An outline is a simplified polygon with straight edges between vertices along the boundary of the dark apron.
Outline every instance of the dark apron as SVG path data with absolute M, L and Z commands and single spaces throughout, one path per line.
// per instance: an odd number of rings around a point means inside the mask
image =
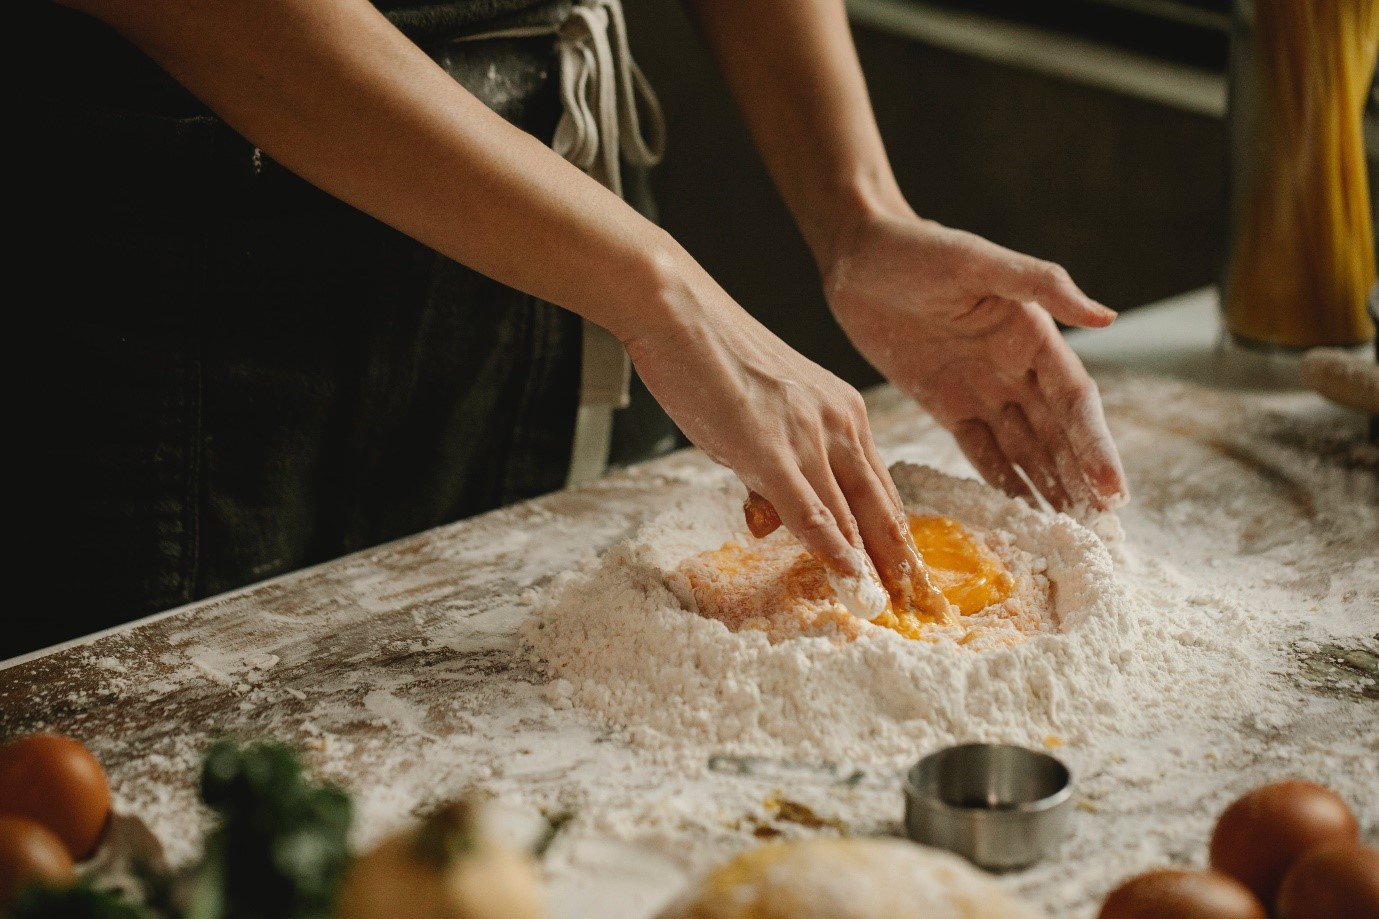
M 43 2 L 31 29 L 50 68 L 39 76 L 39 107 L 32 126 L 34 187 L 43 203 L 29 266 L 44 293 L 37 347 L 53 371 L 57 428 L 44 446 L 53 553 L 70 576 L 54 578 L 46 615 L 22 623 L 0 659 L 558 488 L 564 482 L 579 391 L 581 322 L 577 317 L 472 272 L 296 178 L 227 127 L 130 45 L 94 20 Z M 384 11 L 455 78 L 510 122 L 548 142 L 560 113 L 552 38 L 462 42 L 456 38 L 499 25 L 558 20 L 570 4 L 527 0 L 468 0 L 457 3 Z M 630 185 L 644 198 L 644 177 Z

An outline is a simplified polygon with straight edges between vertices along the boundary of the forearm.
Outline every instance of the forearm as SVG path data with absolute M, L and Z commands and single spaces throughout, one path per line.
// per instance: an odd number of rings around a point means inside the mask
M 120 30 L 246 137 L 308 181 L 445 254 L 501 282 L 576 311 L 626 339 L 664 300 L 664 288 L 694 264 L 661 230 L 531 136 L 502 120 L 451 78 L 364 0 L 152 0 L 142 3 L 82 0 L 76 3 Z
M 622 337 L 645 385 L 693 442 L 736 471 L 748 487 L 771 502 L 785 523 L 833 572 L 858 578 L 869 575 L 863 547 L 890 584 L 917 575 L 919 562 L 895 521 L 902 510 L 871 440 L 861 397 L 850 386 L 797 354 L 744 312 L 664 233 L 534 139 L 507 124 L 461 88 L 364 0 L 66 0 L 99 16 L 129 37 L 240 132 L 308 181 L 495 279 L 576 311 Z M 801 213 L 808 213 L 809 169 L 796 170 L 781 150 L 789 138 L 773 134 L 769 142 Z M 796 118 L 813 117 L 797 98 Z
M 828 261 L 837 242 L 866 212 L 905 209 L 880 137 L 848 27 L 843 0 L 686 0 L 720 65 L 778 187 L 821 266 Z

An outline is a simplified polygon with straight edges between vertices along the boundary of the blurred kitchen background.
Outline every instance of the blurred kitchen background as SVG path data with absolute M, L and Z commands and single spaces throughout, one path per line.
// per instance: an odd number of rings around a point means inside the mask
M 1227 77 L 1231 0 L 850 0 L 854 33 L 883 134 L 902 186 L 920 214 L 1064 265 L 1091 295 L 1122 311 L 1219 280 L 1226 241 Z M 803 353 L 860 386 L 879 378 L 847 344 L 824 306 L 812 260 L 770 184 L 723 84 L 678 0 L 626 0 L 634 52 L 668 111 L 670 146 L 665 162 L 653 177 L 662 222 L 737 299 Z M 1372 177 L 1379 146 L 1373 113 L 1367 127 Z

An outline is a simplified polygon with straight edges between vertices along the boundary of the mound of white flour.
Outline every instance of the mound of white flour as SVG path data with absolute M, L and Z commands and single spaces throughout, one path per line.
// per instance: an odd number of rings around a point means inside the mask
M 887 629 L 870 628 L 853 643 L 806 637 L 771 644 L 761 633 L 738 632 L 688 611 L 667 584 L 668 575 L 682 559 L 742 535 L 741 496 L 728 488 L 672 508 L 589 566 L 558 579 L 521 632 L 525 651 L 552 679 L 545 692 L 556 705 L 582 708 L 640 748 L 662 755 L 702 750 L 848 762 L 903 761 L 918 748 L 971 739 L 995 739 L 1032 744 L 1082 740 L 1099 729 L 1129 727 L 1187 675 L 1179 652 L 1183 632 L 1212 643 L 1205 627 L 1157 616 L 1152 601 L 1124 589 L 1106 541 L 1070 517 L 1039 511 L 972 480 L 955 478 L 926 467 L 901 464 L 892 473 L 911 513 L 943 513 L 977 529 L 1006 531 L 1015 545 L 1038 559 L 1048 579 L 1059 629 L 1008 647 L 974 651 L 940 635 L 934 642 L 909 640 Z M 1228 641 L 1245 630 L 1242 618 L 1213 622 L 1211 631 Z

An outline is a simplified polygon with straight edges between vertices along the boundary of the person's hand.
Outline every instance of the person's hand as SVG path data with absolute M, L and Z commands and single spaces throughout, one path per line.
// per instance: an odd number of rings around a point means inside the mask
M 701 271 L 692 271 L 693 282 L 677 285 L 665 309 L 655 309 L 634 335 L 624 337 L 630 356 L 647 387 L 690 440 L 714 460 L 734 470 L 749 490 L 767 498 L 786 527 L 831 570 L 847 576 L 868 577 L 864 550 L 893 596 L 924 574 L 908 535 L 903 508 L 887 469 L 874 446 L 865 405 L 857 390 L 793 350 L 739 307 Z
M 974 235 L 920 219 L 906 208 L 894 215 L 868 218 L 851 228 L 822 266 L 829 304 L 852 342 L 872 364 L 948 429 L 979 473 L 992 484 L 1015 496 L 1033 497 L 1018 468 L 1055 509 L 1111 508 L 1128 497 L 1121 461 L 1106 424 L 1097 388 L 1052 321 L 1099 328 L 1112 322 L 1116 314 L 1086 297 L 1061 267 L 1005 249 Z

